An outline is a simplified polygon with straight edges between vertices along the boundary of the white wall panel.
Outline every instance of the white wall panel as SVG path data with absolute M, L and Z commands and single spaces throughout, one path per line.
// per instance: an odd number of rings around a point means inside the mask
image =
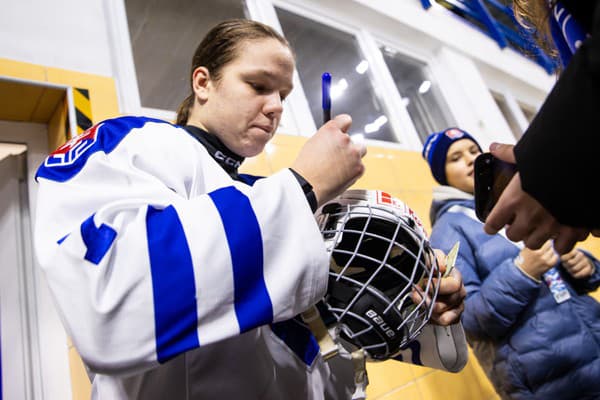
M 106 24 L 101 0 L 17 0 L 0 0 L 0 57 L 18 61 L 106 76 L 112 76 L 111 63 Z

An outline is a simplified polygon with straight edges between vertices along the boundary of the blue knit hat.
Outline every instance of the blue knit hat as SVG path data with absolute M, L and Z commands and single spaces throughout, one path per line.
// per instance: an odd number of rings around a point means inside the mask
M 424 145 L 422 153 L 424 159 L 428 162 L 433 176 L 437 182 L 443 185 L 447 185 L 447 181 L 446 177 L 445 168 L 447 153 L 450 146 L 456 141 L 464 139 L 471 139 L 477 146 L 481 152 L 481 148 L 477 141 L 468 133 L 458 128 L 448 128 L 446 130 L 429 135 Z

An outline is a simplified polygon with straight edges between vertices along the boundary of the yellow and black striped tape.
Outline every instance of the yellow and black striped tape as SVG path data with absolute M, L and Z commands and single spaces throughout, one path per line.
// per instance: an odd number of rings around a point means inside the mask
M 92 116 L 90 99 L 89 94 L 89 90 L 81 88 L 73 88 L 73 96 L 75 109 L 77 130 L 77 135 L 83 132 L 92 126 Z

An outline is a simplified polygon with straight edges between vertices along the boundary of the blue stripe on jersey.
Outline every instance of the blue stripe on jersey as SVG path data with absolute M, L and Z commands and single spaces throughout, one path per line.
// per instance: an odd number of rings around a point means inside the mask
M 414 340 L 408 343 L 400 349 L 402 350 L 409 349 L 411 350 L 411 363 L 415 365 L 424 366 L 420 358 L 421 346 L 420 342 L 418 340 Z M 393 358 L 398 361 L 404 361 L 404 357 L 401 354 Z
M 209 194 L 213 201 L 220 215 L 227 238 L 230 251 L 233 269 L 234 287 L 234 304 L 240 331 L 245 332 L 273 321 L 273 310 L 271 300 L 266 287 L 263 272 L 263 255 L 262 238 L 259 223 L 247 197 L 234 187 L 230 186 L 213 191 Z
M 93 220 L 94 214 L 81 224 L 80 230 L 83 242 L 87 247 L 84 259 L 94 264 L 98 265 L 110 248 L 117 234 L 115 230 L 106 224 L 102 224 L 100 227 L 96 227 Z M 66 237 L 59 241 L 59 245 Z
M 161 210 L 150 206 L 146 214 L 147 235 L 153 291 L 157 355 L 158 362 L 163 363 L 183 352 L 200 346 L 197 334 L 198 320 L 196 300 L 196 291 L 192 258 L 181 222 L 173 205 Z
M 239 174 L 239 180 L 249 185 L 249 186 L 253 186 L 256 181 L 263 178 L 264 177 L 247 174 Z
M 139 128 L 150 122 L 156 122 L 171 125 L 167 122 L 161 120 L 143 117 L 127 116 L 106 120 L 94 126 L 71 140 L 48 156 L 38 169 L 35 178 L 36 180 L 40 177 L 60 182 L 64 182 L 72 178 L 82 170 L 90 156 L 95 153 L 100 151 L 108 154 L 114 150 L 127 134 L 128 134 L 134 129 Z
M 316 340 L 309 328 L 299 322 L 295 319 L 284 321 L 272 324 L 271 329 L 307 366 L 311 366 L 319 353 L 320 349 Z

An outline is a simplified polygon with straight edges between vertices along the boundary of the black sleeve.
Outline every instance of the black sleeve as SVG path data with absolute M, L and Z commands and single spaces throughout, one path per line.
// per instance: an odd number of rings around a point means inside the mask
M 597 199 L 595 192 L 600 173 L 600 7 L 597 1 L 593 1 L 593 23 L 591 37 L 586 40 L 574 55 L 533 121 L 515 147 L 515 154 L 522 183 L 523 190 L 534 197 L 552 213 L 561 223 L 579 227 L 600 228 L 600 213 L 596 205 Z
M 316 196 L 313 190 L 312 186 L 307 180 L 294 170 L 291 168 L 289 168 L 298 181 L 303 190 L 306 197 L 308 203 L 313 213 L 317 210 L 318 206 Z

